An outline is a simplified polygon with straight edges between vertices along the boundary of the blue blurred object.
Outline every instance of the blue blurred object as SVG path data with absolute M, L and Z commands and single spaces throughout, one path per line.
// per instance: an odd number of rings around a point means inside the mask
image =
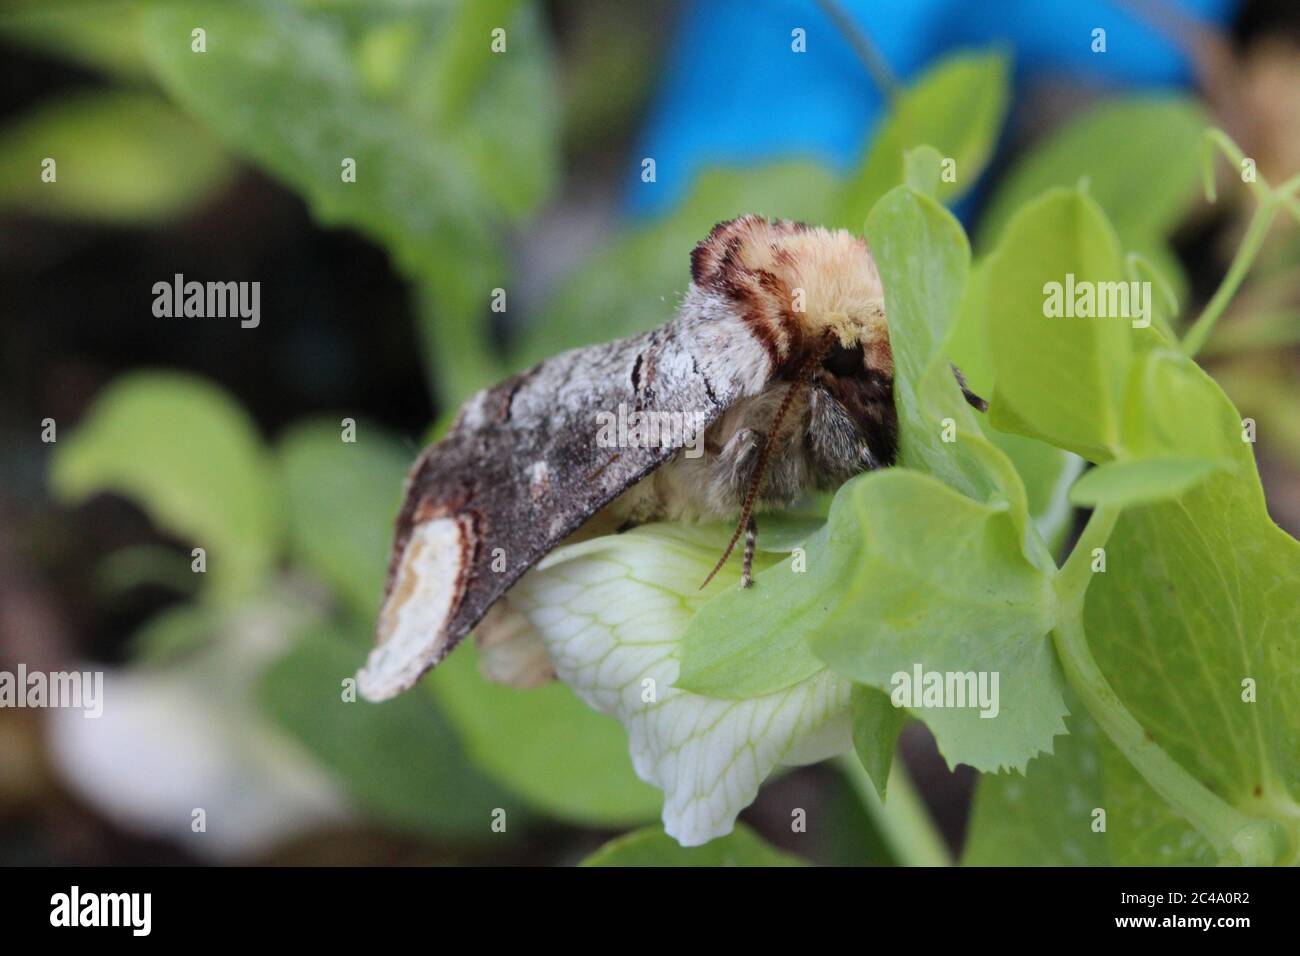
M 627 200 L 633 214 L 650 215 L 667 211 L 681 199 L 701 167 L 812 157 L 841 172 L 857 165 L 881 115 L 883 98 L 843 35 L 812 0 L 686 0 L 664 70 L 665 77 L 638 143 Z M 843 9 L 866 33 L 897 76 L 905 82 L 947 52 L 960 48 L 1001 46 L 1014 56 L 1016 91 L 1053 74 L 1076 82 L 1116 88 L 1165 89 L 1185 87 L 1191 79 L 1191 63 L 1168 39 L 1115 0 L 839 0 Z M 1203 21 L 1225 24 L 1236 9 L 1237 0 L 1167 0 L 1168 4 Z M 656 183 L 642 183 L 640 157 L 655 158 Z M 1092 53 L 1092 30 L 1106 30 L 1106 53 Z M 792 30 L 806 31 L 806 53 L 792 52 Z

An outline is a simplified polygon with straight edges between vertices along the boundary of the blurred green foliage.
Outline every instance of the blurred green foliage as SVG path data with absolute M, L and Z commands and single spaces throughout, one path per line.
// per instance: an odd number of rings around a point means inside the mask
M 377 613 L 385 579 L 392 528 L 410 458 L 408 448 L 378 427 L 363 420 L 356 424 L 358 443 L 342 442 L 342 420 L 299 422 L 279 438 L 276 454 L 286 515 L 290 556 L 297 564 L 314 569 L 360 620 L 371 620 Z
M 1073 187 L 1081 181 L 1109 218 L 1125 249 L 1148 258 L 1183 299 L 1188 289 L 1182 268 L 1168 245 L 1168 238 L 1187 216 L 1197 198 L 1202 133 L 1210 119 L 1196 101 L 1176 96 L 1154 97 L 1135 96 L 1101 103 L 1060 128 L 1014 162 L 980 222 L 977 245 L 983 251 L 991 250 L 1017 209 L 1052 186 Z
M 110 223 L 164 224 L 190 212 L 229 180 L 234 167 L 203 128 L 152 93 L 124 91 L 90 92 L 57 100 L 31 112 L 0 131 L 0 169 L 32 171 L 28 176 L 6 175 L 0 182 L 0 208 L 47 216 Z M 55 160 L 55 182 L 46 182 L 35 175 L 47 158 Z
M 477 670 L 475 648 L 466 645 L 437 669 L 427 682 L 430 691 L 442 706 L 470 756 L 493 777 L 529 801 L 530 805 L 559 819 L 598 826 L 619 826 L 654 819 L 659 813 L 661 794 L 634 776 L 624 729 L 615 721 L 591 709 L 560 681 L 524 691 L 487 681 Z
M 875 138 L 860 171 L 848 182 L 831 223 L 859 231 L 876 202 L 894 186 L 905 180 L 904 155 L 915 146 L 928 146 L 953 163 L 951 180 L 939 178 L 936 196 L 945 201 L 957 200 L 975 185 L 990 160 L 1010 101 L 1009 62 L 1003 54 L 951 54 L 898 95 Z
M 224 596 L 245 596 L 269 575 L 282 541 L 282 519 L 272 463 L 247 413 L 225 392 L 194 377 L 170 372 L 139 372 L 117 382 L 102 396 L 75 434 L 59 444 L 50 473 L 51 488 L 61 500 L 75 503 L 96 492 L 110 490 L 138 501 L 157 525 L 205 548 L 208 578 L 214 591 Z
M 355 672 L 358 646 L 356 628 L 335 624 L 309 628 L 292 650 L 278 659 L 260 679 L 259 693 L 263 710 L 298 739 L 329 770 L 347 783 L 351 795 L 371 817 L 394 828 L 463 841 L 480 841 L 488 837 L 491 809 L 507 808 L 511 827 L 526 825 L 526 813 L 519 810 L 510 797 L 470 763 L 452 726 L 429 697 L 414 693 L 380 706 L 345 697 L 341 690 Z

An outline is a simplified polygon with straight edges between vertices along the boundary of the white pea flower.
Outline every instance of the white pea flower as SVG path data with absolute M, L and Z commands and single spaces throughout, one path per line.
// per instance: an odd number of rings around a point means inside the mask
M 763 781 L 779 766 L 812 763 L 851 749 L 848 680 L 825 669 L 782 691 L 751 699 L 732 700 L 707 697 L 674 688 L 680 669 L 681 640 L 691 615 L 718 591 L 737 586 L 738 575 L 726 568 L 706 589 L 698 590 L 718 552 L 667 526 L 647 526 L 624 534 L 606 536 L 557 549 L 516 584 L 509 596 L 510 613 L 522 615 L 542 642 L 558 676 L 594 709 L 617 718 L 626 728 L 635 773 L 664 793 L 663 821 L 666 832 L 685 846 L 700 845 L 730 832 L 740 811 L 754 800 Z

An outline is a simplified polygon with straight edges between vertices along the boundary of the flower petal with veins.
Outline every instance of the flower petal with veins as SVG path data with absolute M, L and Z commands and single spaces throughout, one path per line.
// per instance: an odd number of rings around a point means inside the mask
M 713 564 L 714 553 L 652 526 L 559 548 L 516 584 L 511 593 L 511 606 L 524 615 L 540 636 L 560 678 L 594 709 L 618 718 L 627 729 L 633 765 L 640 778 L 664 791 L 663 820 L 666 832 L 685 846 L 699 845 L 730 832 L 740 811 L 753 801 L 763 781 L 782 763 L 811 763 L 851 748 L 848 712 L 850 682 L 826 669 L 778 693 L 745 700 L 709 698 L 674 688 L 680 665 L 679 643 L 690 616 L 715 593 L 735 585 L 739 575 L 729 566 L 704 591 L 697 588 Z

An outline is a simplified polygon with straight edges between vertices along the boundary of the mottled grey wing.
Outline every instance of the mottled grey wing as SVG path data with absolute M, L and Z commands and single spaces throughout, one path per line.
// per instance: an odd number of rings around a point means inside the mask
M 375 648 L 358 676 L 361 693 L 370 700 L 386 699 L 409 687 L 448 654 L 516 580 L 587 519 L 674 454 L 673 447 L 598 447 L 598 413 L 636 410 L 686 413 L 707 424 L 740 395 L 760 386 L 767 372 L 742 326 L 715 319 L 710 322 L 679 320 L 645 335 L 562 354 L 469 399 L 448 437 L 422 454 L 410 474 L 398 520 Z

